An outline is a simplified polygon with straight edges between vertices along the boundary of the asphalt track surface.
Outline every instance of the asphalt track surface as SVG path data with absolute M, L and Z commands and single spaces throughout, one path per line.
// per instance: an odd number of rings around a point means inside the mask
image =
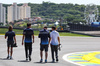
M 79 52 L 94 51 L 99 51 L 100 49 L 100 38 L 98 37 L 60 37 L 61 39 L 62 48 L 60 52 L 59 53 L 59 62 L 57 63 L 51 63 L 52 59 L 51 58 L 51 53 L 50 49 L 51 50 L 49 46 L 49 50 L 48 63 L 39 63 L 40 59 L 40 49 L 39 51 L 40 47 L 40 40 L 36 35 L 35 38 L 35 43 L 33 45 L 32 57 L 32 61 L 30 62 L 26 62 L 25 59 L 25 53 L 24 46 L 21 45 L 22 36 L 18 36 L 16 37 L 17 39 L 18 48 L 14 48 L 13 59 L 14 60 L 8 60 L 6 59 L 7 55 L 7 49 L 6 51 L 7 47 L 6 40 L 5 40 L 3 35 L 1 35 L 0 38 L 0 66 L 79 66 L 68 62 L 64 60 L 63 59 L 62 57 L 66 54 L 70 53 Z

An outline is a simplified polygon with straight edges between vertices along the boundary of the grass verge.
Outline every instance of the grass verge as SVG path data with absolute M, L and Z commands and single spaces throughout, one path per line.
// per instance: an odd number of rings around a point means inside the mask
M 63 32 L 59 32 L 60 36 L 77 36 L 86 37 L 90 37 L 90 36 L 78 34 L 70 33 Z M 0 35 L 4 35 L 8 30 L 7 28 L 0 28 Z M 16 34 L 17 35 L 22 35 L 23 34 L 23 30 L 13 29 L 13 30 Z M 38 35 L 39 33 L 39 31 L 34 31 L 34 35 Z

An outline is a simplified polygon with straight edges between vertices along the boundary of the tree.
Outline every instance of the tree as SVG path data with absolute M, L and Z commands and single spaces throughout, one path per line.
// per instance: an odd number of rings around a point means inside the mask
M 59 4 L 54 3 L 50 2 L 44 2 L 44 0 L 42 4 L 40 4 L 28 3 L 28 4 L 31 8 L 31 17 L 35 16 L 39 16 L 44 18 L 48 18 L 57 19 L 60 17 L 65 18 L 63 19 L 67 19 L 68 22 L 72 22 L 75 18 L 76 20 L 79 19 L 83 20 L 84 18 L 84 11 L 86 6 L 85 5 L 73 4 L 70 3 L 66 4 L 63 3 Z M 9 5 L 12 5 L 10 4 L 5 4 L 3 5 L 7 8 Z M 100 10 L 100 5 L 96 6 L 98 7 L 98 10 Z M 100 14 L 99 15 L 99 21 L 100 19 Z M 18 4 L 20 6 L 23 4 Z M 6 8 L 6 13 L 7 13 L 7 9 Z M 98 12 L 100 13 L 100 11 Z M 6 15 L 7 18 L 7 14 Z
M 86 24 L 86 21 L 82 19 L 75 19 L 71 22 L 73 23 L 78 24 L 82 23 L 80 24 Z
M 75 18 L 74 16 L 69 14 L 70 15 L 63 18 L 69 22 L 73 21 Z

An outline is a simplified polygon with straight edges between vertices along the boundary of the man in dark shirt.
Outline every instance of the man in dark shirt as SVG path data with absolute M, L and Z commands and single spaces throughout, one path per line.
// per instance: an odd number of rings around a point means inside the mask
M 48 46 L 49 42 L 48 43 L 48 38 L 50 38 L 50 35 L 48 30 L 47 32 L 47 27 L 44 27 L 44 29 L 40 31 L 39 36 L 37 36 L 41 39 L 40 46 L 40 54 L 41 58 L 40 62 L 43 62 L 43 51 L 45 48 L 45 62 L 47 63 L 48 50 Z
M 31 24 L 29 23 L 28 22 L 27 26 L 26 30 L 25 28 L 23 32 L 22 45 L 25 43 L 25 51 L 26 55 L 26 59 L 27 61 L 29 56 L 29 61 L 31 61 L 32 48 L 32 43 L 34 43 L 34 33 L 32 27 L 31 29 Z M 32 40 L 33 37 L 33 42 Z M 28 52 L 29 49 L 29 54 Z M 24 40 L 24 38 L 25 38 L 25 39 Z
M 14 41 L 16 44 L 16 40 L 15 33 L 13 30 L 12 32 L 13 28 L 12 26 L 9 26 L 9 28 L 8 32 L 6 32 L 5 36 L 5 40 L 8 36 L 7 43 L 8 50 L 7 48 L 8 51 L 8 54 L 7 59 L 10 59 L 8 58 L 12 59 L 13 47 Z M 11 47 L 11 54 L 9 56 L 10 49 Z

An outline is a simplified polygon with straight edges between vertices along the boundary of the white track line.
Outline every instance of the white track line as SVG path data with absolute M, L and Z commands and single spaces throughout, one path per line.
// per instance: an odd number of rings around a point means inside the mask
M 75 52 L 73 53 L 65 54 L 62 58 L 66 61 L 73 64 L 80 66 L 87 66 L 85 65 L 79 64 L 69 60 L 66 58 L 70 55 L 80 53 L 85 53 L 85 52 Z M 100 51 L 86 51 L 86 53 L 88 52 L 100 52 Z

